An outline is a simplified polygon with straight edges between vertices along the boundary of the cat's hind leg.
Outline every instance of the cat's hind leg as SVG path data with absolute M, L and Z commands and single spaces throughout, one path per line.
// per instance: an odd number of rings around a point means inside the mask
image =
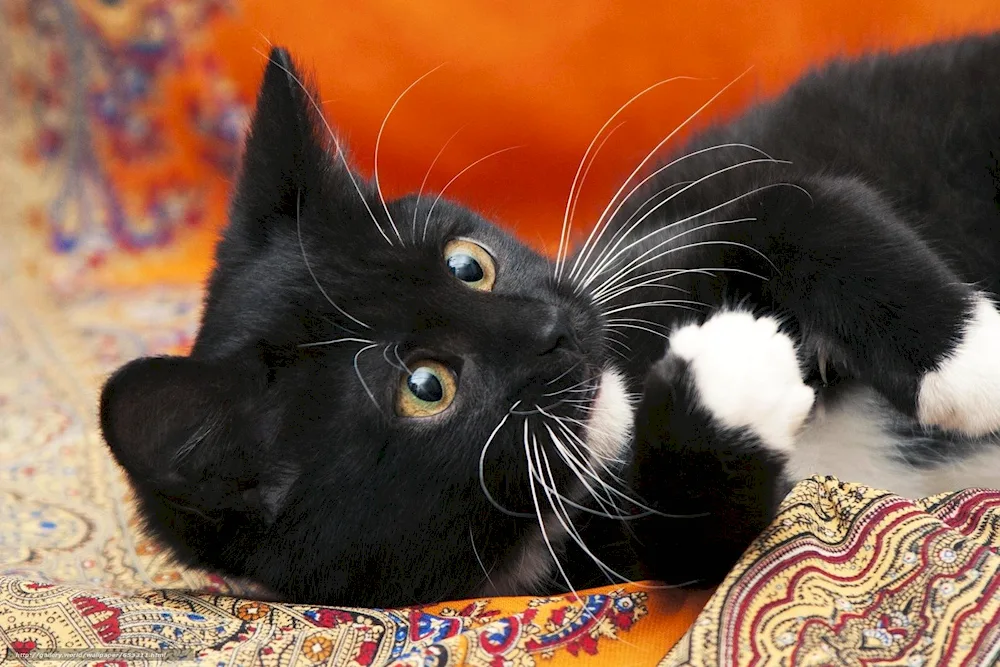
M 1000 431 L 1000 313 L 991 297 L 977 290 L 954 271 L 944 255 L 922 236 L 920 229 L 901 218 L 879 192 L 856 179 L 826 178 L 807 183 L 812 199 L 763 202 L 762 210 L 768 211 L 754 237 L 740 240 L 761 249 L 780 270 L 748 295 L 751 301 L 794 319 L 804 346 L 827 345 L 852 376 L 877 390 L 899 410 L 918 419 L 924 426 L 940 427 L 973 438 Z

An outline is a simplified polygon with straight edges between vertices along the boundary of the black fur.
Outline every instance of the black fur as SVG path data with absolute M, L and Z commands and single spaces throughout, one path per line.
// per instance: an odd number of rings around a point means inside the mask
M 663 336 L 627 327 L 614 344 L 604 311 L 632 307 L 621 316 L 651 320 L 663 331 L 708 314 L 638 303 L 679 298 L 717 308 L 738 303 L 782 318 L 814 373 L 816 353 L 828 354 L 839 378 L 875 388 L 893 405 L 902 424 L 912 424 L 919 379 L 953 351 L 969 315 L 973 289 L 1000 293 L 1000 226 L 996 156 L 1000 151 L 1000 37 L 991 35 L 830 65 L 806 76 L 784 95 L 695 138 L 677 156 L 720 144 L 745 144 L 688 157 L 649 181 L 616 215 L 598 250 L 624 225 L 656 207 L 625 243 L 672 223 L 672 230 L 630 249 L 603 278 L 673 234 L 676 250 L 642 269 L 717 269 L 678 275 L 669 282 L 688 294 L 643 286 L 599 306 L 577 280 L 553 278 L 553 265 L 477 215 L 434 197 L 406 197 L 383 205 L 372 184 L 351 173 L 284 50 L 274 50 L 262 86 L 230 217 L 207 292 L 202 325 L 190 357 L 134 360 L 108 380 L 100 413 L 107 443 L 135 485 L 149 526 L 186 561 L 256 580 L 295 601 L 384 606 L 493 594 L 565 591 L 566 584 L 545 550 L 539 578 L 511 576 L 526 550 L 541 550 L 519 411 L 497 433 L 485 457 L 481 489 L 479 458 L 491 433 L 513 406 L 547 405 L 547 394 L 582 387 L 604 367 L 621 367 L 632 389 L 643 394 L 623 472 L 635 499 L 683 519 L 654 515 L 623 522 L 572 511 L 586 544 L 621 575 L 716 583 L 768 519 L 786 487 L 781 457 L 765 450 L 752 432 L 721 429 L 700 406 L 685 365 L 664 354 Z M 449 410 L 425 419 L 401 418 L 393 410 L 405 366 L 424 358 L 446 363 L 458 377 L 459 391 Z M 448 273 L 441 251 L 455 237 L 473 238 L 491 251 L 499 268 L 493 292 L 473 290 Z M 547 437 L 538 413 L 527 418 L 551 464 L 555 487 L 579 506 L 599 507 Z M 600 583 L 603 575 L 571 539 L 555 544 L 569 579 L 577 586 Z M 921 429 L 911 457 L 960 455 L 964 449 Z M 551 414 L 584 423 L 587 404 L 552 400 Z M 663 187 L 698 181 L 663 205 Z M 739 163 L 764 158 L 760 151 L 791 164 Z M 373 339 L 377 347 L 350 341 L 311 345 L 338 338 Z M 642 508 L 618 498 L 623 509 L 637 515 Z M 594 392 L 564 393 L 591 402 Z

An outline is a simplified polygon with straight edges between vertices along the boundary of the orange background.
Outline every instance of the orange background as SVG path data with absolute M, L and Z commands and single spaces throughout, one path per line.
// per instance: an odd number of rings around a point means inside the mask
M 498 149 L 519 147 L 473 167 L 447 190 L 449 195 L 517 231 L 527 242 L 554 252 L 569 190 L 582 154 L 598 129 L 626 100 L 653 83 L 675 76 L 699 77 L 665 84 L 643 97 L 618 118 L 626 122 L 608 141 L 586 180 L 575 222 L 578 232 L 588 228 L 623 179 L 651 148 L 714 94 L 748 68 L 753 68 L 688 127 L 730 115 L 756 97 L 776 94 L 808 65 L 836 55 L 914 44 L 941 37 L 1000 28 L 1000 3 L 995 0 L 894 0 L 812 3 L 783 0 L 670 2 L 468 2 L 464 0 L 392 1 L 242 0 L 235 14 L 215 19 L 203 48 L 222 62 L 221 70 L 244 98 L 252 100 L 269 42 L 286 46 L 319 85 L 325 113 L 349 144 L 358 168 L 370 176 L 378 127 L 399 94 L 418 78 L 443 64 L 402 99 L 387 124 L 380 148 L 380 180 L 386 196 L 417 190 L 440 148 L 459 130 L 429 176 L 428 189 L 438 190 L 467 165 Z M 166 264 L 152 252 L 144 258 L 146 278 L 199 277 L 207 270 L 215 229 L 223 222 L 225 196 L 232 184 L 218 174 L 206 174 L 215 191 L 214 228 L 193 233 L 172 249 Z M 167 82 L 161 104 L 178 106 L 192 83 L 181 76 Z M 205 169 L 194 160 L 181 160 L 173 169 Z

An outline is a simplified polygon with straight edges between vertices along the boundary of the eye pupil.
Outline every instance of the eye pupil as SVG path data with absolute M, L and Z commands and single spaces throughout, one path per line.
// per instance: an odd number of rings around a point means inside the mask
M 441 382 L 432 370 L 426 367 L 422 367 L 415 370 L 407 379 L 407 385 L 411 393 L 422 401 L 432 403 L 440 401 L 444 395 L 444 391 Z
M 449 268 L 456 277 L 464 282 L 477 282 L 483 279 L 484 275 L 483 269 L 477 260 L 469 254 L 458 253 L 448 257 L 447 262 Z

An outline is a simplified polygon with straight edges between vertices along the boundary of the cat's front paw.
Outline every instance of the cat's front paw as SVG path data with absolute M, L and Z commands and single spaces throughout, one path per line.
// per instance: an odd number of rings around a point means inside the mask
M 920 383 L 917 414 L 921 423 L 972 436 L 981 436 L 1000 430 L 1000 315 L 991 301 L 984 297 L 978 297 L 960 341 L 935 371 L 926 374 Z
M 804 382 L 793 340 L 779 331 L 778 321 L 770 317 L 756 318 L 748 312 L 726 311 L 714 315 L 701 325 L 686 325 L 670 335 L 668 353 L 687 362 L 690 374 L 702 406 L 724 427 L 751 429 L 770 450 L 786 452 L 792 448 L 796 437 L 810 415 L 815 399 L 815 392 Z

